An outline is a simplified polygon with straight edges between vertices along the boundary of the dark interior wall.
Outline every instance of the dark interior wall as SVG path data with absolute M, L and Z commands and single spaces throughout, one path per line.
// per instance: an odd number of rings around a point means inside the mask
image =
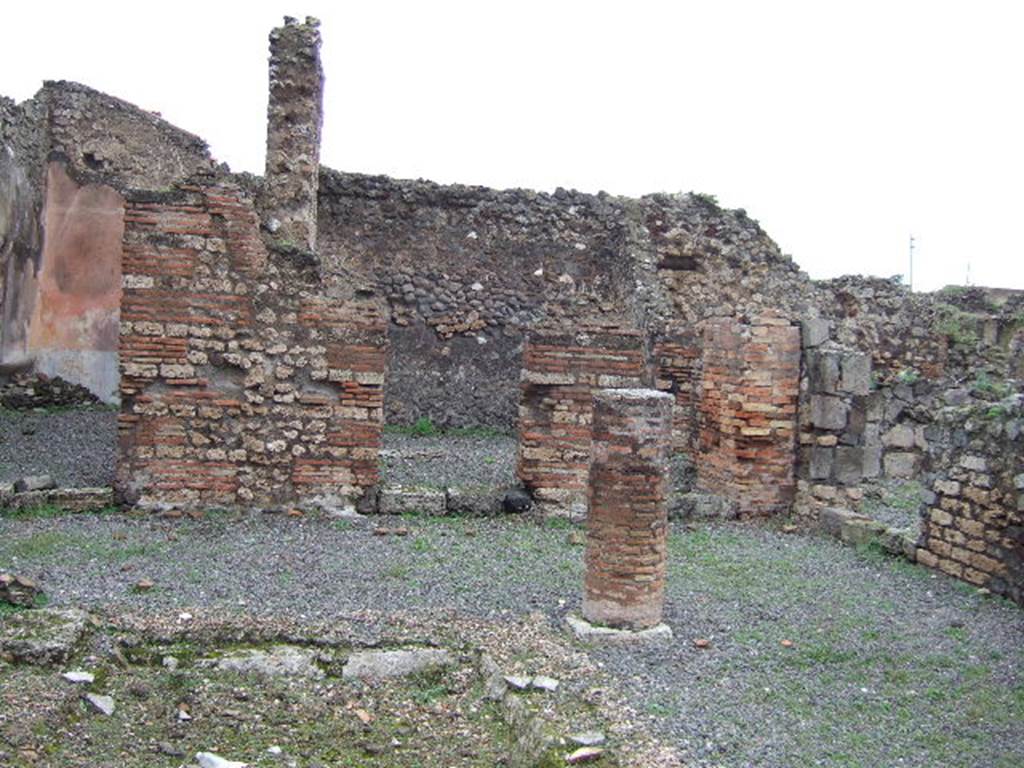
M 442 426 L 490 425 L 511 428 L 515 423 L 524 328 L 542 319 L 560 320 L 570 326 L 580 318 L 617 314 L 632 305 L 632 264 L 625 255 L 627 224 L 619 199 L 559 191 L 554 196 L 521 190 L 497 191 L 478 187 L 448 186 L 326 171 L 321 173 L 318 250 L 326 266 L 368 278 L 387 299 L 391 315 L 386 417 L 392 423 L 410 423 L 423 416 Z
M 0 318 L 0 363 L 9 366 L 24 364 L 30 359 L 27 348 L 29 323 L 35 302 L 37 274 L 41 257 L 42 239 L 41 213 L 44 193 L 43 171 L 45 152 L 45 123 L 43 110 L 32 101 L 18 106 L 11 100 L 0 97 L 0 300 L 3 304 Z

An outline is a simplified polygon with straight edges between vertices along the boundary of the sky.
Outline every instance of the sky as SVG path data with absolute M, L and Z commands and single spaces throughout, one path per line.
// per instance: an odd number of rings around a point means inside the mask
M 695 191 L 714 195 L 723 206 L 743 208 L 815 279 L 853 273 L 908 277 L 910 236 L 915 237 L 914 289 L 966 284 L 1024 288 L 1024 240 L 1016 230 L 1024 207 L 1024 2 L 859 1 L 855 2 L 576 0 L 488 2 L 366 0 L 132 3 L 47 1 L 4 5 L 5 44 L 0 47 L 0 94 L 22 100 L 35 94 L 44 79 L 72 79 L 149 109 L 207 140 L 215 157 L 238 171 L 263 172 L 269 30 L 287 16 L 320 18 L 326 79 L 322 163 L 339 170 L 496 187 L 567 188 L 624 195 Z

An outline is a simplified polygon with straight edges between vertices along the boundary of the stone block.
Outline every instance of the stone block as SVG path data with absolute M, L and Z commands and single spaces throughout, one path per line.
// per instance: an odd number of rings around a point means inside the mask
M 855 545 L 863 545 L 875 541 L 880 541 L 881 537 L 887 532 L 886 526 L 878 522 L 862 516 L 853 516 L 844 520 L 840 532 L 840 538 L 845 542 Z
M 342 678 L 348 680 L 376 681 L 420 674 L 451 666 L 455 663 L 454 657 L 447 650 L 435 648 L 409 648 L 411 649 L 359 651 L 351 654 L 342 669 Z
M 882 435 L 882 442 L 886 447 L 890 447 L 904 449 L 909 449 L 915 447 L 915 432 L 913 427 L 905 424 L 897 424 Z
M 885 454 L 884 459 L 885 476 L 893 478 L 910 478 L 916 473 L 918 466 L 919 458 L 916 453 L 904 452 L 890 452 Z
M 864 478 L 877 478 L 881 473 L 882 448 L 878 445 L 873 446 L 865 446 L 863 450 L 863 465 L 862 472 Z
M 835 452 L 833 448 L 818 446 L 814 446 L 810 452 L 810 458 L 809 475 L 811 480 L 827 480 L 831 478 L 833 470 Z
M 819 352 L 809 356 L 810 385 L 812 393 L 836 394 L 838 390 L 840 371 L 838 353 Z
M 959 466 L 970 471 L 981 472 L 986 472 L 988 466 L 987 461 L 984 457 L 975 455 L 965 455 L 960 459 Z
M 927 549 L 919 547 L 916 550 L 916 562 L 931 568 L 937 567 L 938 561 L 938 557 L 933 553 Z
M 496 488 L 476 488 L 450 487 L 446 489 L 448 514 L 459 516 L 485 516 L 496 515 L 502 511 L 502 501 L 505 495 Z
M 14 493 L 20 493 L 40 491 L 55 488 L 56 484 L 52 476 L 45 474 L 29 476 L 20 478 L 14 482 L 13 487 Z
M 841 446 L 836 449 L 835 470 L 835 477 L 838 482 L 848 485 L 853 485 L 858 483 L 863 479 L 864 449 L 859 447 Z
M 661 644 L 671 643 L 673 639 L 673 633 L 670 627 L 662 623 L 649 628 L 638 630 L 620 629 L 595 625 L 581 618 L 569 615 L 566 621 L 576 637 L 582 641 L 600 645 L 625 646 Z
M 818 347 L 829 339 L 831 327 L 831 323 L 827 319 L 821 318 L 805 318 L 801 320 L 801 340 L 803 348 L 811 348 Z
M 847 422 L 848 404 L 838 397 L 827 395 L 811 395 L 811 421 L 816 428 L 837 431 L 845 429 Z
M 441 489 L 413 486 L 386 485 L 381 490 L 379 500 L 379 511 L 383 514 L 404 514 L 408 513 L 443 516 L 447 511 L 447 502 L 445 490 Z
M 883 417 L 885 409 L 885 394 L 881 391 L 873 391 L 866 396 L 866 417 L 869 422 L 879 422 Z
M 841 375 L 839 387 L 841 391 L 855 395 L 866 395 L 870 392 L 871 384 L 871 361 L 869 356 L 861 353 L 854 353 L 843 356 L 841 363 Z
M 819 516 L 819 528 L 825 533 L 838 538 L 841 532 L 843 524 L 846 520 L 857 515 L 850 510 L 836 507 L 826 507 L 821 509 Z

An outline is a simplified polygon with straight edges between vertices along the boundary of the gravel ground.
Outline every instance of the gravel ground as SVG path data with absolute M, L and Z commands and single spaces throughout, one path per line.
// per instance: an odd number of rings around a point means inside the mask
M 448 435 L 421 437 L 386 432 L 381 456 L 382 478 L 385 483 L 439 487 L 454 486 L 480 486 L 507 488 L 515 484 L 516 437 L 503 435 L 472 436 Z
M 917 567 L 846 548 L 830 540 L 781 534 L 769 528 L 721 524 L 673 530 L 666 618 L 677 634 L 672 646 L 642 651 L 591 650 L 650 724 L 694 766 L 1018 766 L 1024 763 L 1024 610 Z M 76 517 L 0 520 L 0 564 L 39 580 L 55 603 L 165 615 L 181 610 L 213 609 L 250 615 L 324 621 L 368 610 L 437 612 L 446 609 L 481 618 L 539 610 L 557 620 L 579 606 L 583 549 L 570 545 L 564 524 L 503 519 L 468 522 L 441 518 L 376 519 L 358 522 L 276 517 L 211 517 L 199 522 L 89 515 Z M 407 536 L 374 535 L 377 526 L 408 529 Z M 156 582 L 153 590 L 137 594 L 131 587 L 142 577 Z M 694 646 L 697 638 L 709 640 L 707 649 Z
M 0 482 L 11 482 L 25 475 L 48 473 L 63 487 L 106 486 L 113 483 L 116 446 L 116 412 L 108 409 L 71 409 L 44 413 L 0 410 Z M 390 484 L 437 487 L 485 487 L 504 490 L 517 484 L 515 473 L 517 441 L 515 436 L 498 434 L 472 435 L 449 434 L 421 437 L 385 431 L 381 460 L 382 481 Z M 679 456 L 673 465 L 673 480 L 678 489 L 687 490 L 692 483 L 692 468 Z
M 116 412 L 106 408 L 82 408 L 47 412 L 0 410 L 0 482 L 11 482 L 25 475 L 50 474 L 60 487 L 110 486 L 113 482 L 116 440 Z

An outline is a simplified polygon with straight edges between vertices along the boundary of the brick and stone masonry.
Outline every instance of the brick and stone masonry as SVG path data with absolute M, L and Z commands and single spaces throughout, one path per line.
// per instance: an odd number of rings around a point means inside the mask
M 795 494 L 794 460 L 800 373 L 800 330 L 786 319 L 772 316 L 760 316 L 749 319 L 729 318 L 712 320 L 705 327 L 698 471 L 698 489 L 732 500 L 741 516 L 759 516 L 788 511 Z
M 673 450 L 687 454 L 692 459 L 696 458 L 699 430 L 698 409 L 702 360 L 702 348 L 699 333 L 691 330 L 686 332 L 678 331 L 655 341 L 653 350 L 655 363 L 655 388 L 669 392 L 674 396 L 673 415 Z
M 317 206 L 322 109 L 323 74 L 319 56 L 321 41 L 318 20 L 311 18 L 300 24 L 294 19 L 285 16 L 285 25 L 274 29 L 270 35 L 269 93 L 265 173 L 261 204 L 264 222 L 280 241 L 310 251 L 315 250 L 317 235 Z
M 256 211 L 237 187 L 201 179 L 165 193 L 131 193 L 126 196 L 120 340 L 121 398 L 117 492 L 123 502 L 203 508 L 212 505 L 269 507 L 349 499 L 377 482 L 382 423 L 387 318 L 373 297 L 349 291 L 299 253 L 268 250 L 260 236 Z
M 988 402 L 940 409 L 935 418 L 935 440 L 927 462 L 935 477 L 916 557 L 917 562 L 1024 604 L 1024 429 L 1024 397 L 1017 395 L 995 406 Z
M 671 442 L 673 397 L 668 393 L 645 389 L 606 389 L 594 393 L 592 420 L 593 443 L 589 474 L 585 591 L 582 616 L 590 623 L 624 629 L 643 630 L 661 623 L 666 573 L 668 465 Z
M 626 327 L 584 327 L 572 332 L 555 329 L 533 329 L 528 335 L 524 350 L 519 413 L 519 431 L 518 476 L 537 501 L 549 507 L 546 511 L 580 516 L 584 513 L 591 440 L 591 417 L 594 390 L 605 388 L 642 387 L 646 372 L 643 338 L 638 331 Z

